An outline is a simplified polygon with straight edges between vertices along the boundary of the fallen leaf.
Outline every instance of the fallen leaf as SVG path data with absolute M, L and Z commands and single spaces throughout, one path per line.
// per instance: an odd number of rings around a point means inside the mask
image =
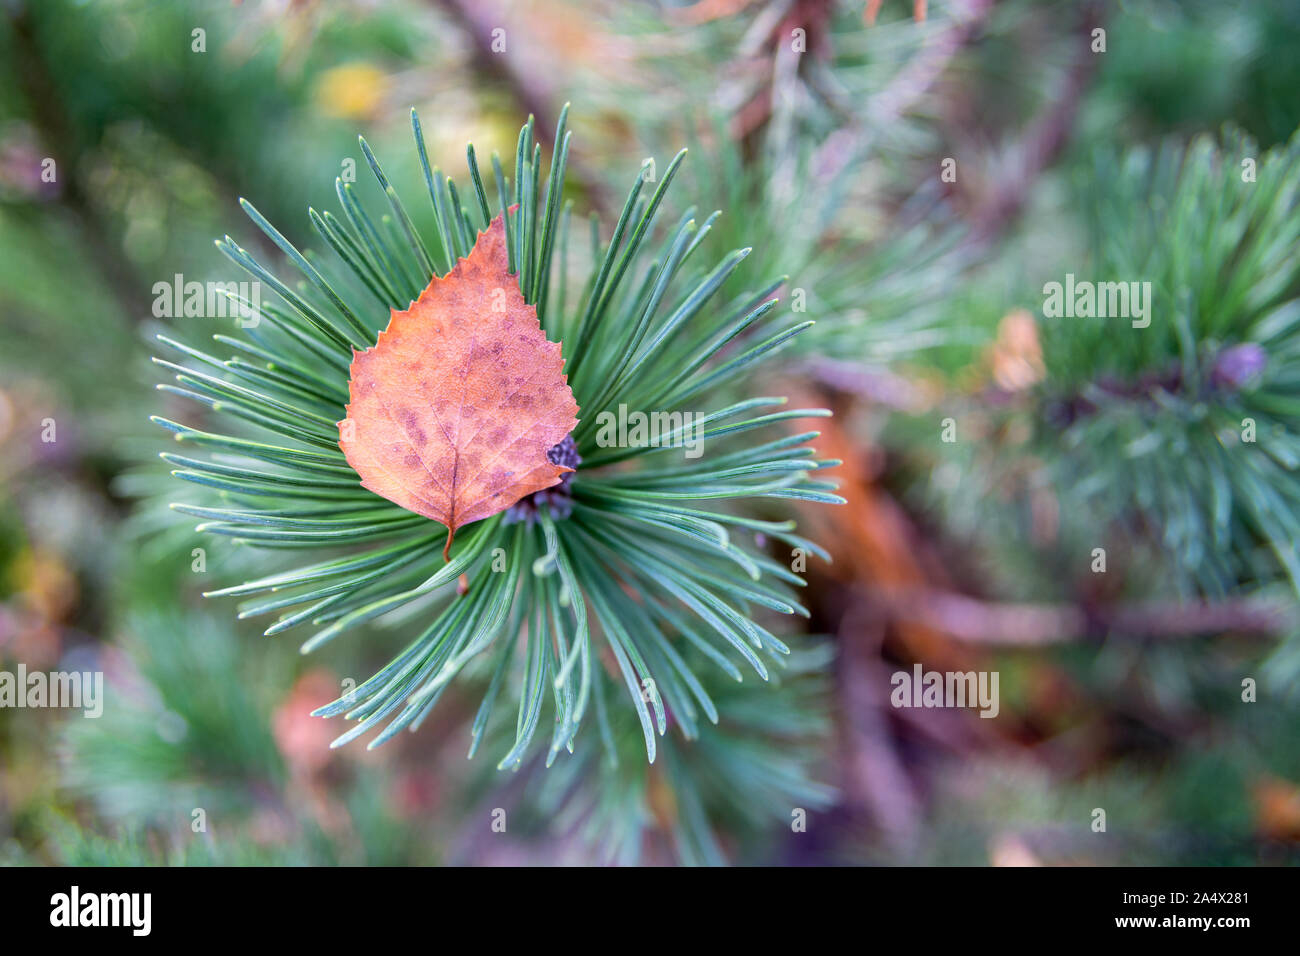
M 1027 309 L 1017 309 L 1004 316 L 999 323 L 996 340 L 986 353 L 996 384 L 1006 392 L 1017 392 L 1026 390 L 1041 382 L 1045 374 L 1045 367 L 1035 319 Z
M 869 27 L 874 25 L 884 0 L 868 0 L 864 12 L 864 21 Z M 918 22 L 924 22 L 927 17 L 928 0 L 913 0 L 913 17 Z
M 1252 783 L 1251 792 L 1255 806 L 1255 818 L 1258 829 L 1265 837 L 1275 840 L 1300 840 L 1300 786 L 1287 780 L 1266 775 Z
M 571 468 L 552 463 L 546 454 L 575 428 L 578 408 L 565 377 L 560 344 L 546 340 L 534 308 L 523 300 L 516 277 L 509 273 L 503 221 L 499 215 L 478 238 L 473 250 L 444 277 L 435 277 L 407 311 L 393 310 L 388 328 L 380 333 L 375 346 L 354 355 L 350 371 L 348 417 L 340 422 L 340 447 L 367 489 L 413 512 L 438 521 L 450 529 L 443 557 L 448 555 L 456 528 L 503 511 L 525 496 L 557 484 Z
M 997 836 L 991 841 L 989 849 L 989 861 L 992 866 L 1003 867 L 1042 867 L 1042 862 L 1021 837 L 1009 833 Z
M 324 770 L 339 753 L 328 746 L 338 731 L 329 722 L 310 716 L 313 710 L 335 699 L 339 694 L 340 683 L 333 675 L 322 669 L 312 669 L 298 678 L 288 696 L 272 715 L 271 727 L 274 739 L 285 762 L 294 777 L 303 779 L 310 778 Z

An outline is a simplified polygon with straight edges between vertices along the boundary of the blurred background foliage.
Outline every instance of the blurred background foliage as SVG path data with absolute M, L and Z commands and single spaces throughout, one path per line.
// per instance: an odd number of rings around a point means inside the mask
M 100 864 L 680 862 L 684 863 L 1295 863 L 1300 842 L 1300 656 L 1295 638 L 1297 350 L 1296 127 L 1300 120 L 1300 5 L 1293 2 L 713 0 L 697 2 L 186 0 L 2 0 L 0 33 L 0 668 L 103 670 L 109 690 L 104 715 L 0 709 L 0 862 Z M 428 725 L 377 752 L 327 746 L 339 729 L 307 714 L 387 658 L 403 620 L 307 660 L 198 594 L 255 575 L 265 558 L 200 539 L 164 505 L 184 495 L 155 456 L 165 445 L 146 418 L 172 415 L 145 341 L 170 323 L 152 314 L 154 282 L 241 279 L 210 243 L 223 234 L 258 243 L 236 203 L 244 195 L 297 246 L 317 248 L 306 207 L 332 208 L 334 178 L 363 163 L 355 136 L 362 131 L 398 184 L 421 181 L 407 126 L 413 105 L 442 167 L 461 176 L 464 142 L 509 156 L 522 115 L 546 132 L 567 100 L 577 143 L 568 184 L 578 212 L 604 216 L 642 160 L 691 146 L 679 205 L 721 210 L 711 256 L 752 244 L 751 275 L 789 275 L 782 302 L 819 322 L 782 357 L 765 392 L 835 408 L 817 450 L 837 459 L 847 507 L 802 523 L 835 559 L 810 564 L 810 635 L 779 687 L 709 687 L 735 698 L 697 743 L 676 740 L 647 768 L 635 725 L 612 724 L 617 766 L 598 752 L 504 776 L 464 757 L 480 687 L 451 693 Z M 1045 320 L 1041 286 L 1066 274 L 1161 283 L 1178 315 L 1147 331 Z M 890 708 L 889 674 L 919 661 L 927 668 L 998 670 L 1002 713 Z M 1214 436 L 1254 409 L 1269 466 L 1243 461 Z M 1234 174 L 1247 156 L 1260 166 L 1251 195 Z M 1258 681 L 1258 703 L 1242 703 L 1242 679 Z M 1094 808 L 1107 809 L 1107 832 L 1091 831 Z M 1092 569 L 1095 547 L 1107 548 L 1107 573 Z

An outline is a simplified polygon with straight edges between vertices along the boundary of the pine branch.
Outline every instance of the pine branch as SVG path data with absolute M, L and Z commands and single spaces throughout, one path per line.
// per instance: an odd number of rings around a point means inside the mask
M 719 717 L 695 670 L 716 666 L 740 680 L 736 657 L 766 680 L 780 668 L 791 649 L 756 620 L 759 611 L 808 616 L 793 594 L 803 579 L 742 542 L 754 530 L 816 555 L 822 549 L 793 533 L 794 522 L 748 518 L 743 502 L 773 499 L 842 503 L 815 473 L 835 465 L 802 446 L 815 432 L 748 445 L 746 433 L 801 417 L 825 417 L 822 409 L 778 410 L 785 399 L 733 397 L 745 375 L 812 323 L 791 322 L 777 310 L 771 282 L 720 306 L 711 300 L 749 252 L 735 249 L 709 272 L 687 264 L 711 227 L 688 210 L 660 235 L 654 222 L 683 155 L 671 162 L 652 191 L 638 173 L 608 245 L 594 232 L 590 277 L 575 303 L 568 296 L 569 216 L 561 197 L 568 154 L 567 107 L 558 118 L 550 170 L 543 174 L 532 120 L 520 130 L 512 182 L 493 156 L 494 204 L 470 147 L 471 189 L 460 189 L 429 162 L 418 118 L 411 114 L 416 146 L 437 228 L 422 237 L 367 143 L 361 145 L 392 215 L 375 216 L 340 182 L 341 218 L 309 211 L 313 224 L 336 256 L 328 263 L 298 251 L 247 202 L 244 209 L 307 281 L 286 283 L 228 236 L 217 246 L 274 292 L 283 304 L 263 303 L 264 321 L 241 338 L 213 337 L 245 356 L 225 360 L 161 335 L 188 365 L 166 362 L 178 384 L 161 386 L 273 436 L 269 442 L 156 420 L 184 444 L 223 453 L 219 461 L 166 453 L 177 477 L 219 493 L 213 504 L 176 503 L 175 510 L 202 519 L 196 530 L 256 546 L 295 550 L 355 546 L 294 569 L 211 592 L 244 599 L 240 616 L 278 614 L 268 635 L 310 622 L 320 629 L 302 645 L 305 653 L 403 607 L 426 607 L 422 630 L 385 668 L 316 714 L 356 720 L 335 746 L 372 732 L 371 747 L 420 726 L 452 681 L 468 670 L 492 675 L 471 735 L 471 755 L 479 748 L 503 686 L 517 699 L 514 739 L 499 766 L 519 768 L 536 743 L 548 699 L 554 711 L 545 762 L 572 751 L 591 704 L 622 685 L 650 762 L 668 726 L 668 714 L 689 740 Z M 578 466 L 565 481 L 466 527 L 441 563 L 442 526 L 360 487 L 332 424 L 345 417 L 352 353 L 375 342 L 379 326 L 468 250 L 494 217 L 504 217 L 504 239 L 521 294 L 552 341 L 563 341 L 568 381 L 582 413 L 565 458 Z M 630 408 L 681 415 L 701 403 L 708 409 L 651 442 L 607 435 L 599 423 Z M 718 441 L 721 452 L 697 463 L 665 454 L 690 443 Z M 738 350 L 728 345 L 742 328 L 757 335 Z

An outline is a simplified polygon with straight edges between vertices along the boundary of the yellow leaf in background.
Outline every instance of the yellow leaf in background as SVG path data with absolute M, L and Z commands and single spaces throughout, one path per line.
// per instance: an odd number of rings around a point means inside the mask
M 388 90 L 389 79 L 386 73 L 371 64 L 358 62 L 346 64 L 328 70 L 321 74 L 317 81 L 314 94 L 318 107 L 327 115 L 354 120 L 365 120 L 371 118 L 378 110 Z
M 25 550 L 18 555 L 11 568 L 11 579 L 23 603 L 43 620 L 52 622 L 65 620 L 75 607 L 80 592 L 75 574 L 57 553 L 44 550 Z

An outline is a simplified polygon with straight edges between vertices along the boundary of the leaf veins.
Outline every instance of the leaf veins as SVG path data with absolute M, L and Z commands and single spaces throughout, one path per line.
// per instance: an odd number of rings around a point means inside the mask
M 473 250 L 444 277 L 435 277 L 406 311 L 393 310 L 388 328 L 379 333 L 376 345 L 352 356 L 347 417 L 339 423 L 341 449 L 366 488 L 406 509 L 444 524 L 449 530 L 443 557 L 447 557 L 457 528 L 505 510 L 525 496 L 557 484 L 571 468 L 551 463 L 546 453 L 575 428 L 578 408 L 564 373 L 560 344 L 548 341 L 540 327 L 535 308 L 524 301 L 516 277 L 509 273 L 503 219 L 500 215 L 479 236 Z

